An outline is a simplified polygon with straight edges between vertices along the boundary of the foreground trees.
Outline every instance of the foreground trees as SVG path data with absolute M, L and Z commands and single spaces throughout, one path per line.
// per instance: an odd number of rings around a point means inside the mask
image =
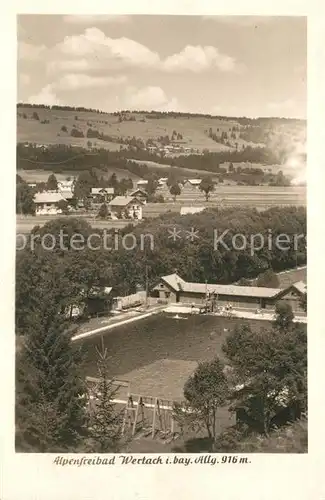
M 72 330 L 68 328 L 67 322 L 62 314 L 58 314 L 58 308 L 52 293 L 44 293 L 43 302 L 39 307 L 39 312 L 34 314 L 33 326 L 26 328 L 25 336 L 17 337 L 16 387 L 16 450 L 20 452 L 113 452 L 118 451 L 121 439 L 121 417 L 112 401 L 115 393 L 108 375 L 108 366 L 106 357 L 101 356 L 99 360 L 99 383 L 95 405 L 89 405 L 88 392 L 81 370 L 82 366 L 82 349 L 71 342 Z
M 248 442 L 251 436 L 262 435 L 268 437 L 271 430 L 276 427 L 281 428 L 285 424 L 303 418 L 307 411 L 307 338 L 305 330 L 302 326 L 295 324 L 291 321 L 286 321 L 286 326 L 279 328 L 277 321 L 266 328 L 254 329 L 248 324 L 238 325 L 227 338 L 223 348 L 227 361 L 226 369 L 217 356 L 213 361 L 200 364 L 184 386 L 184 403 L 175 405 L 174 414 L 185 436 L 187 430 L 195 433 L 199 442 L 204 434 L 208 436 L 211 451 L 239 451 L 241 441 Z M 221 416 L 220 409 L 236 413 L 236 425 L 221 433 L 218 424 Z
M 224 347 L 224 351 L 231 364 L 236 382 L 232 395 L 233 402 L 232 407 L 240 414 L 244 414 L 247 422 L 268 436 L 273 419 L 282 412 L 283 417 L 293 419 L 300 417 L 307 407 L 307 338 L 304 329 L 298 326 L 288 326 L 286 330 L 282 328 L 264 329 L 260 332 L 254 332 L 247 324 L 234 330 L 232 335 L 228 337 Z
M 96 400 L 91 401 L 89 420 L 89 435 L 88 448 L 93 452 L 101 453 L 116 452 L 120 450 L 122 439 L 122 424 L 123 418 L 122 411 L 118 411 L 113 401 L 117 394 L 118 389 L 114 387 L 109 375 L 107 353 L 106 349 L 103 347 L 101 352 L 97 352 L 99 356 L 98 367 L 99 384 L 96 388 Z
M 50 295 L 43 298 L 43 307 L 40 305 L 40 312 L 35 314 L 33 328 L 25 333 L 17 359 L 16 394 L 16 451 L 50 452 L 67 451 L 77 451 L 83 438 L 87 435 L 87 419 L 83 396 L 85 391 L 84 384 L 79 374 L 80 352 L 70 343 L 70 335 L 67 331 L 65 321 L 58 313 L 57 308 Z
M 19 176 L 17 176 L 16 181 L 17 182 L 16 187 L 16 214 L 21 214 L 28 215 L 26 214 L 35 215 L 34 193 L 32 188 Z
M 212 442 L 212 448 L 218 434 L 218 423 L 217 412 L 220 407 L 224 406 L 229 395 L 229 390 L 228 385 L 223 368 L 223 364 L 217 357 L 214 360 L 199 364 L 193 375 L 189 378 L 184 387 L 184 392 L 185 402 L 182 404 L 175 404 L 174 409 L 174 417 L 183 429 L 187 427 L 192 430 L 199 431 L 204 426 L 207 432 L 209 438 Z

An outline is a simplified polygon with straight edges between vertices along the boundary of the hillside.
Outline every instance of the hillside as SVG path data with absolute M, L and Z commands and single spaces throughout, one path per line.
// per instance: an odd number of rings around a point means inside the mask
M 39 144 L 63 144 L 86 147 L 89 140 L 94 147 L 102 147 L 112 150 L 119 150 L 125 140 L 136 138 L 145 142 L 156 141 L 164 145 L 163 139 L 168 136 L 170 142 L 179 147 L 188 148 L 200 153 L 206 149 L 212 152 L 239 150 L 245 147 L 270 146 L 279 151 L 284 148 L 288 153 L 304 153 L 306 140 L 306 123 L 302 121 L 271 118 L 264 118 L 253 120 L 245 118 L 214 117 L 206 115 L 172 113 L 138 112 L 104 113 L 93 111 L 81 111 L 43 107 L 33 107 L 26 105 L 17 105 L 17 142 L 31 142 Z M 97 133 L 106 136 L 105 140 L 97 139 Z M 86 137 L 90 128 L 94 137 Z M 71 136 L 72 128 L 78 131 Z M 36 112 L 39 119 L 32 115 Z M 77 137 L 82 133 L 85 137 Z

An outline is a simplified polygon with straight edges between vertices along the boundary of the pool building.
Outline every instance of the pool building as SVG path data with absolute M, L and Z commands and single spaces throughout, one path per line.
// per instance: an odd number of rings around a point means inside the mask
M 235 308 L 274 309 L 277 301 L 282 300 L 289 301 L 294 312 L 303 312 L 300 303 L 301 295 L 307 293 L 307 289 L 305 284 L 301 282 L 294 284 L 287 288 L 271 288 L 251 286 L 229 285 L 187 282 L 180 277 L 177 273 L 161 277 L 158 283 L 151 291 L 151 297 L 156 298 L 159 302 L 192 304 L 199 305 L 205 304 L 208 300 L 220 307 L 230 305 Z

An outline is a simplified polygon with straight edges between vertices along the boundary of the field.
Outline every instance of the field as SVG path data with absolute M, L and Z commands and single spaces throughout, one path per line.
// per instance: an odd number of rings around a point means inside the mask
M 48 222 L 63 216 L 61 215 L 53 216 L 16 216 L 16 234 L 28 234 L 36 225 L 41 227 Z M 82 216 L 86 221 L 92 225 L 92 227 L 102 229 L 111 229 L 113 228 L 120 229 L 124 227 L 131 222 L 128 220 L 113 220 L 115 221 L 107 220 L 100 220 L 93 217 Z M 136 220 L 131 223 L 136 224 L 137 222 Z M 80 215 L 76 215 L 77 217 L 81 217 Z
M 215 176 L 215 173 L 210 171 L 195 169 L 190 169 L 182 167 L 178 167 L 179 170 L 181 168 L 182 173 L 190 178 L 197 177 L 207 176 L 207 175 L 211 176 L 211 175 Z M 172 166 L 168 164 L 164 164 L 158 163 L 153 161 L 139 160 L 132 159 L 131 161 L 132 161 L 139 164 L 144 164 L 148 166 L 148 167 L 156 170 L 172 168 Z
M 219 185 L 211 194 L 209 202 L 206 202 L 204 194 L 199 190 L 184 189 L 181 194 L 176 198 L 176 202 L 171 201 L 171 196 L 167 188 L 159 191 L 165 199 L 165 203 L 149 203 L 143 207 L 143 217 L 155 217 L 163 213 L 170 211 L 180 213 L 181 207 L 187 207 L 198 206 L 208 208 L 217 207 L 242 206 L 255 208 L 261 210 L 274 206 L 285 206 L 289 205 L 294 206 L 306 206 L 306 189 L 303 187 L 280 187 L 258 186 L 231 186 Z
M 36 109 L 40 119 L 35 121 L 32 117 L 34 109 L 28 108 L 19 108 L 17 118 L 17 142 L 32 142 L 42 144 L 70 144 L 87 147 L 88 139 L 71 137 L 70 132 L 73 125 L 86 135 L 87 130 L 91 128 L 105 134 L 116 138 L 121 137 L 125 138 L 134 136 L 145 140 L 167 135 L 171 136 L 174 130 L 182 134 L 184 146 L 202 150 L 206 148 L 212 151 L 229 150 L 227 146 L 215 142 L 207 136 L 206 131 L 211 127 L 219 128 L 220 132 L 230 130 L 237 122 L 219 120 L 200 117 L 194 117 L 190 119 L 183 117 L 169 117 L 157 119 L 144 117 L 145 115 L 136 114 L 136 120 L 119 122 L 118 117 L 108 113 L 100 114 L 89 112 L 78 112 L 62 110 Z M 119 149 L 120 144 L 116 143 L 109 143 L 96 139 L 90 139 L 93 145 L 111 149 Z M 62 126 L 66 126 L 69 132 L 62 132 Z M 40 123 L 45 120 L 49 120 L 49 123 Z M 26 118 L 22 118 L 25 113 Z
M 57 173 L 50 170 L 38 169 L 32 169 L 30 170 L 18 170 L 17 173 L 19 175 L 28 183 L 45 182 L 48 180 L 49 175 L 54 174 L 58 181 L 61 181 L 67 179 L 67 177 L 77 177 L 80 172 L 78 171 L 65 171 L 61 173 Z M 99 175 L 108 179 L 114 172 L 118 179 L 127 178 L 131 178 L 135 182 L 141 178 L 126 170 L 117 168 L 105 167 L 105 171 L 100 171 Z

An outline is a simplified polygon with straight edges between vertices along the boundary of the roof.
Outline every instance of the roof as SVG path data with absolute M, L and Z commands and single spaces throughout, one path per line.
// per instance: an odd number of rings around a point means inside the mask
M 307 284 L 305 282 L 301 281 L 294 283 L 291 287 L 295 289 L 302 294 L 306 294 L 307 292 Z
M 72 193 L 71 189 L 62 189 L 61 188 L 60 193 L 65 199 L 72 199 L 74 196 L 73 191 Z
M 201 184 L 202 180 L 203 179 L 188 179 L 184 182 L 189 182 L 190 184 L 197 185 Z
M 146 196 L 146 197 L 148 196 L 147 192 L 140 189 L 137 189 L 133 191 L 130 194 L 130 196 L 135 196 L 136 194 L 140 194 Z
M 117 196 L 108 204 L 111 206 L 125 206 L 132 202 L 137 201 L 133 196 Z
M 167 283 L 170 287 L 177 291 L 183 289 L 183 287 L 186 283 L 177 273 L 173 273 L 173 274 L 165 276 L 164 275 L 161 279 Z
M 203 283 L 196 283 L 186 282 L 175 273 L 164 277 L 160 278 L 176 291 L 182 291 L 192 293 L 196 293 L 205 294 L 206 292 L 213 293 L 213 292 L 219 295 L 224 295 L 248 297 L 267 298 L 273 298 L 280 294 L 283 290 L 276 288 L 254 287 L 234 285 L 207 284 Z
M 100 188 L 91 188 L 91 194 L 102 194 L 100 193 L 104 192 L 108 194 L 114 194 L 114 187 L 102 188 L 98 187 Z
M 137 184 L 141 184 L 145 185 L 148 184 L 148 180 L 146 180 L 142 179 L 142 180 L 137 181 Z
M 65 199 L 60 192 L 43 192 L 41 193 L 36 193 L 34 197 L 34 203 L 56 203 L 62 200 L 66 200 Z
M 59 181 L 57 182 L 58 186 L 64 186 L 71 187 L 73 185 L 74 181 L 75 180 L 65 180 L 63 181 Z

